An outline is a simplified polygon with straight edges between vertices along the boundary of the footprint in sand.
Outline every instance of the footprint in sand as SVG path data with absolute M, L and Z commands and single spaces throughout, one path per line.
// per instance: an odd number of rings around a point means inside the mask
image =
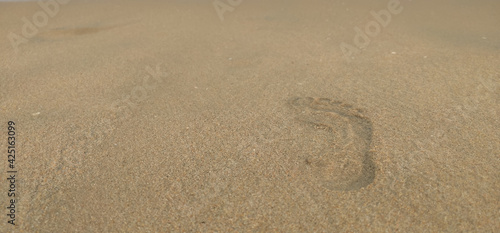
M 371 152 L 372 130 L 372 124 L 370 120 L 362 115 L 361 111 L 340 102 L 324 98 L 317 98 L 305 97 L 307 98 L 294 97 L 288 101 L 289 106 L 293 108 L 297 114 L 296 121 L 305 126 L 303 132 L 311 137 L 303 140 L 315 142 L 310 148 L 321 146 L 321 150 L 316 150 L 312 149 L 304 155 L 304 169 L 307 169 L 308 178 L 319 183 L 324 187 L 331 190 L 345 191 L 356 190 L 367 186 L 373 182 L 375 177 L 375 165 L 373 161 Z

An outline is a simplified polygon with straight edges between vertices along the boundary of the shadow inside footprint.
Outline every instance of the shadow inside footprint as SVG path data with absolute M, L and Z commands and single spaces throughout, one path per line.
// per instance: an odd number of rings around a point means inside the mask
M 370 120 L 363 115 L 361 111 L 341 102 L 323 98 L 299 97 L 295 97 L 288 100 L 288 105 L 295 110 L 297 123 L 304 124 L 308 135 L 315 135 L 328 133 L 329 137 L 327 145 L 318 153 L 310 154 L 306 155 L 305 161 L 306 169 L 310 172 L 312 180 L 314 179 L 327 189 L 334 190 L 345 191 L 356 190 L 367 186 L 373 182 L 375 178 L 375 165 L 373 161 L 371 149 L 372 133 L 372 124 Z

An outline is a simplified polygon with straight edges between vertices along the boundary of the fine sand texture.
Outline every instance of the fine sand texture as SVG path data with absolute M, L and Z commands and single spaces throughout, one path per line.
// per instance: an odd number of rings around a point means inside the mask
M 500 232 L 500 2 L 488 0 L 467 1 L 451 0 L 438 1 L 376 0 L 342 1 L 254 0 L 124 1 L 70 0 L 65 4 L 53 1 L 50 7 L 33 2 L 0 2 L 0 9 L 0 176 L 0 232 Z M 10 197 L 8 149 L 8 121 L 15 122 L 15 197 Z M 10 200 L 15 200 L 15 226 L 9 222 Z

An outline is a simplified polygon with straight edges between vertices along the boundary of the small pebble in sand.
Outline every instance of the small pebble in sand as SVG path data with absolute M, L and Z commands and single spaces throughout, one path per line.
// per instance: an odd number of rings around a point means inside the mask
M 31 114 L 34 116 L 40 115 L 40 112 L 36 112 L 36 113 Z
M 393 53 L 393 55 L 397 53 L 395 52 L 391 52 L 392 55 Z

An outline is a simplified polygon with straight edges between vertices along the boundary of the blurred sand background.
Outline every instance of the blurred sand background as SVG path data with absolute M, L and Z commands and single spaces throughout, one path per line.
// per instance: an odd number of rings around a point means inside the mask
M 17 125 L 19 202 L 17 227 L 7 225 L 6 209 L 1 212 L 1 232 L 195 232 L 199 231 L 352 232 L 360 231 L 391 232 L 500 232 L 500 2 L 488 0 L 470 1 L 401 1 L 402 11 L 349 63 L 339 47 L 342 42 L 353 44 L 354 27 L 364 28 L 373 18 L 369 12 L 387 9 L 388 0 L 365 1 L 263 1 L 245 0 L 220 19 L 211 1 L 96 1 L 74 0 L 65 5 L 26 43 L 20 44 L 16 54 L 7 37 L 12 32 L 21 35 L 24 17 L 29 19 L 42 8 L 35 2 L 0 3 L 0 95 L 1 151 L 6 149 L 6 121 L 15 120 Z M 0 203 L 7 205 L 6 156 L 0 163 Z

